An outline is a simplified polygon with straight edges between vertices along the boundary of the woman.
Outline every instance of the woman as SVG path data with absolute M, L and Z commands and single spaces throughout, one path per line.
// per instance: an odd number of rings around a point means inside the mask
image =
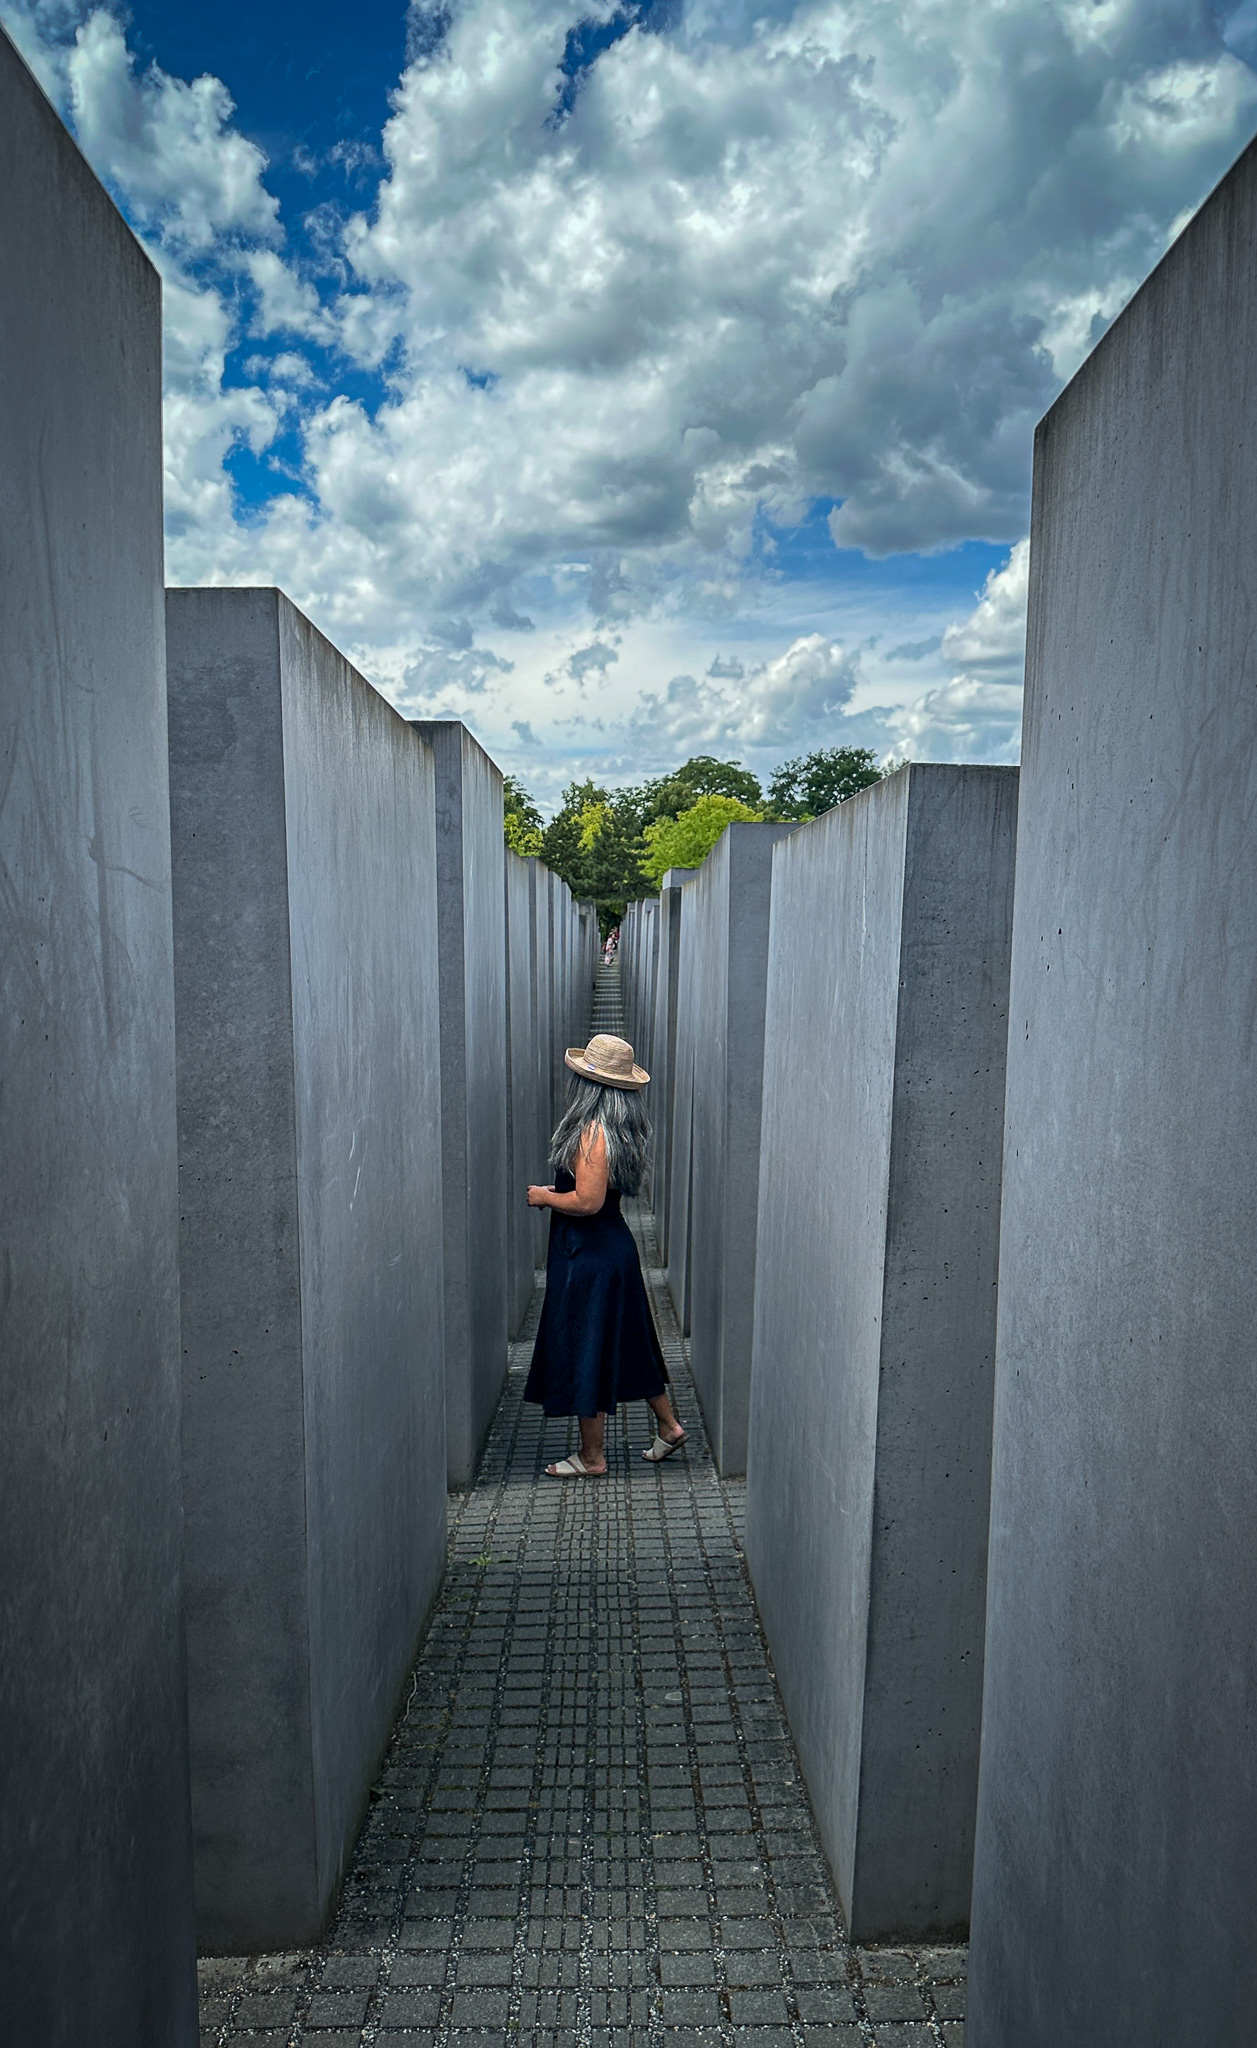
M 569 1105 L 553 1136 L 550 1156 L 557 1173 L 554 1186 L 529 1186 L 529 1206 L 552 1209 L 545 1299 L 524 1399 L 542 1405 L 547 1415 L 578 1415 L 581 1451 L 546 1467 L 548 1475 L 559 1478 L 603 1476 L 607 1469 L 604 1444 L 606 1414 L 623 1401 L 647 1399 L 656 1417 L 656 1435 L 643 1458 L 655 1463 L 671 1455 L 686 1438 L 668 1400 L 663 1356 L 647 1300 L 636 1244 L 620 1211 L 621 1196 L 638 1193 L 645 1168 L 650 1129 L 639 1094 L 650 1076 L 634 1063 L 633 1048 L 619 1037 L 599 1034 L 584 1048 L 568 1049 L 564 1061 L 576 1077 L 569 1089 Z

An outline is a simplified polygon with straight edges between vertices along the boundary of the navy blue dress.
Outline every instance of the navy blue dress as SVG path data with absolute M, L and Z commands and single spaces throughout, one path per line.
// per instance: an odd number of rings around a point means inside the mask
M 614 1411 L 617 1404 L 662 1394 L 666 1389 L 666 1371 L 646 1292 L 635 1241 L 621 1213 L 620 1193 L 609 1187 L 603 1207 L 596 1214 L 577 1217 L 551 1212 L 546 1284 L 542 1313 L 524 1399 L 542 1406 L 547 1415 L 592 1416 L 600 1411 Z M 574 1191 L 574 1177 L 561 1169 L 556 1172 L 556 1192 Z

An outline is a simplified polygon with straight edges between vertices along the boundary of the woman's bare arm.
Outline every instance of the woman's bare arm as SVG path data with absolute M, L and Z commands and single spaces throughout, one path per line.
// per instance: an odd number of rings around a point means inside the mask
M 562 1214 L 575 1215 L 592 1215 L 600 1211 L 605 1202 L 608 1186 L 608 1172 L 605 1137 L 599 1125 L 589 1141 L 579 1148 L 574 1170 L 575 1192 L 560 1194 L 552 1187 L 530 1186 L 528 1190 L 528 1205 L 540 1208 L 549 1207 Z

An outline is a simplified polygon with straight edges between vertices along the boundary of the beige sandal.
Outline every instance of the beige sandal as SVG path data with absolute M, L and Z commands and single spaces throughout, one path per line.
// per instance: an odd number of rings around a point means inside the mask
M 546 1468 L 546 1476 L 561 1478 L 579 1477 L 592 1479 L 606 1476 L 605 1469 L 596 1473 L 585 1466 L 579 1454 L 574 1452 L 567 1457 Z
M 656 1434 L 651 1446 L 642 1453 L 643 1460 L 649 1462 L 661 1462 L 679 1449 L 687 1440 L 687 1434 L 683 1429 L 681 1435 L 671 1442 Z

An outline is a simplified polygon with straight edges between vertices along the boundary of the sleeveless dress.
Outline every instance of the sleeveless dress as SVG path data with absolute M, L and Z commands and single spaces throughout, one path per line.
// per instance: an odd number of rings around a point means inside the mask
M 636 1243 L 622 1214 L 620 1192 L 609 1188 L 601 1211 L 585 1217 L 551 1212 L 545 1296 L 524 1399 L 543 1407 L 546 1414 L 588 1416 L 667 1391 L 666 1368 L 645 1289 Z M 555 1183 L 557 1193 L 574 1191 L 574 1176 L 558 1168 Z

